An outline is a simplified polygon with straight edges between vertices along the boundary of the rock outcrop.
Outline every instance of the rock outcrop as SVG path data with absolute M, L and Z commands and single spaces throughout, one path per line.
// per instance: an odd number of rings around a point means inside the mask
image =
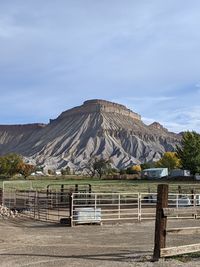
M 123 105 L 122 105 L 107 101 L 103 100 L 96 99 L 92 100 L 89 100 L 84 102 L 83 105 L 73 108 L 62 113 L 61 114 L 56 120 L 57 120 L 69 117 L 69 116 L 73 116 L 77 115 L 79 116 L 85 114 L 102 112 L 118 114 L 131 117 L 132 118 L 137 120 L 141 120 L 141 116 L 138 114 L 128 109 Z M 53 122 L 55 120 L 50 120 L 50 122 Z
M 48 168 L 53 168 L 58 169 L 68 166 L 75 169 L 83 169 L 84 167 L 91 158 L 98 157 L 111 158 L 114 166 L 118 168 L 123 168 L 132 164 L 159 159 L 164 152 L 174 150 L 175 145 L 180 142 L 181 136 L 170 132 L 158 123 L 154 123 L 148 126 L 143 123 L 140 115 L 126 108 L 125 106 L 103 100 L 87 100 L 82 105 L 63 112 L 56 119 L 52 120 L 46 125 L 42 124 L 7 126 L 0 126 L 0 153 L 3 154 L 10 152 L 17 152 L 37 163 L 44 165 Z

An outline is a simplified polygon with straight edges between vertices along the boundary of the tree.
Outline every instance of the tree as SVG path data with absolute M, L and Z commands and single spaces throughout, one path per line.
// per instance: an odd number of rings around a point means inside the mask
M 165 152 L 163 156 L 160 160 L 155 163 L 156 167 L 160 167 L 167 168 L 170 170 L 177 168 L 180 168 L 181 166 L 181 162 L 179 158 L 178 157 L 176 152 Z
M 68 165 L 65 169 L 61 169 L 61 174 L 64 175 L 70 175 L 71 173 L 70 167 Z
M 20 172 L 20 166 L 23 162 L 22 156 L 15 153 L 11 153 L 6 155 L 0 158 L 0 170 L 1 174 L 7 175 L 11 177 Z
M 119 171 L 120 175 L 122 175 L 126 174 L 126 169 L 120 169 L 120 173 Z
M 54 175 L 55 173 L 55 171 L 51 169 L 48 169 L 47 171 L 48 175 Z
M 111 169 L 111 163 L 110 159 L 98 159 L 96 158 L 93 164 L 93 168 L 96 173 L 97 173 L 100 178 L 103 176 L 101 175 L 105 175 L 110 173 Z
M 139 174 L 137 173 L 141 172 L 141 168 L 140 165 L 134 165 L 132 166 L 127 168 L 126 171 L 127 174 Z
M 155 162 L 147 162 L 140 164 L 140 166 L 142 170 L 152 168 L 156 167 L 155 166 Z
M 91 177 L 94 177 L 95 176 L 95 172 L 96 172 L 94 169 L 94 165 L 95 159 L 94 158 L 90 158 L 90 159 L 84 166 L 84 170 L 87 174 L 88 175 Z
M 25 179 L 30 175 L 31 175 L 31 173 L 35 171 L 35 166 L 33 165 L 22 162 L 19 167 L 19 173 L 23 175 Z
M 5 157 L 6 156 L 1 156 L 0 159 L 0 174 L 6 175 L 8 173 L 9 167 L 7 163 L 7 161 Z
M 184 133 L 182 138 L 181 145 L 176 147 L 176 151 L 177 155 L 181 162 L 182 168 L 190 170 L 192 174 L 199 173 L 200 171 L 200 134 L 199 134 L 194 131 L 190 132 L 188 131 Z
M 141 166 L 139 165 L 135 165 L 131 167 L 133 168 L 132 169 L 138 173 L 141 172 Z

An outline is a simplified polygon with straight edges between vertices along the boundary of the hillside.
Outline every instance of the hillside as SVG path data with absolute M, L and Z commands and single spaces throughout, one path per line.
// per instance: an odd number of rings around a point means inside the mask
M 90 100 L 84 102 L 81 106 L 73 108 L 62 113 L 54 120 L 50 120 L 49 124 L 5 125 L 0 126 L 0 153 L 3 154 L 11 152 L 17 152 L 37 163 L 44 165 L 48 168 L 61 168 L 67 166 L 76 169 L 82 169 L 91 158 L 98 157 L 111 158 L 114 166 L 122 168 L 132 164 L 159 159 L 164 152 L 173 150 L 176 144 L 180 142 L 181 136 L 170 132 L 161 125 L 156 122 L 148 126 L 143 123 L 140 115 L 126 108 L 125 106 L 103 100 Z

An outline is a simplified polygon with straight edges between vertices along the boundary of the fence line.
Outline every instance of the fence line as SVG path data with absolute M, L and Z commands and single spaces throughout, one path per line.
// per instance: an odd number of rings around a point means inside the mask
M 115 221 L 126 221 L 135 220 L 139 221 L 144 220 L 155 219 L 157 198 L 157 193 L 127 193 L 87 193 L 83 194 L 79 193 L 73 193 L 73 197 L 72 199 L 73 205 L 71 218 L 73 224 L 94 222 Z M 169 194 L 168 206 L 178 210 L 182 207 L 187 206 L 199 206 L 200 203 L 199 198 L 199 194 Z M 183 218 L 197 218 L 199 214 L 176 214 L 169 217 L 170 219 Z
M 58 221 L 63 218 L 71 218 L 72 224 L 95 222 L 102 223 L 102 222 L 125 221 L 140 221 L 144 220 L 155 219 L 157 198 L 157 193 L 134 193 L 130 192 L 114 193 L 103 193 L 81 192 L 77 193 L 63 190 L 61 191 L 47 191 L 19 190 L 11 191 L 4 191 L 3 202 L 4 205 L 12 209 L 18 209 L 26 212 L 26 214 L 36 219 L 59 222 Z M 199 194 L 169 194 L 168 206 L 175 209 L 179 209 L 184 206 L 193 206 L 195 207 L 200 205 L 200 199 Z M 185 218 L 199 218 L 199 214 L 173 214 L 168 219 Z

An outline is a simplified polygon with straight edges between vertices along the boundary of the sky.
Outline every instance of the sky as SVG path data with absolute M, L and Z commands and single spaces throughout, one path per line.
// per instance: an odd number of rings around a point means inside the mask
M 157 0 L 38 0 L 0 0 L 0 124 L 48 123 L 49 119 L 54 119 L 62 112 L 68 109 L 82 104 L 87 99 L 103 99 L 123 104 L 141 115 L 144 122 L 149 124 L 155 121 L 159 122 L 171 131 L 178 132 L 188 130 L 200 131 L 200 8 L 200 0 L 171 0 L 165 1 Z

